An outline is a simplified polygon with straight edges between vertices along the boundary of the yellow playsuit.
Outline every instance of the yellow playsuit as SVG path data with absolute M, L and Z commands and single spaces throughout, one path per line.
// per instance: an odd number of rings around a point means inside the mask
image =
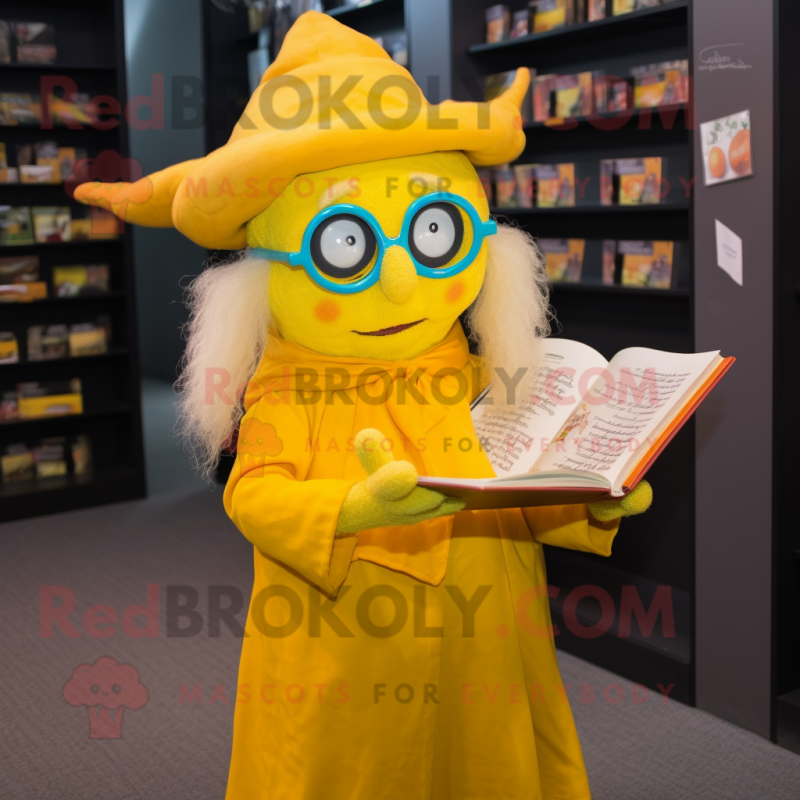
M 583 506 L 464 512 L 410 526 L 363 531 L 356 537 L 335 538 L 338 513 L 351 486 L 366 477 L 353 449 L 353 437 L 364 428 L 379 428 L 396 459 L 410 461 L 421 474 L 481 478 L 494 474 L 477 441 L 470 415 L 477 365 L 458 321 L 443 342 L 411 361 L 394 363 L 320 355 L 274 334 L 247 391 L 237 461 L 224 494 L 225 510 L 254 546 L 255 579 L 240 667 L 227 800 L 579 800 L 590 796 L 578 738 L 558 670 L 547 598 L 543 543 L 608 555 L 619 522 L 597 523 Z

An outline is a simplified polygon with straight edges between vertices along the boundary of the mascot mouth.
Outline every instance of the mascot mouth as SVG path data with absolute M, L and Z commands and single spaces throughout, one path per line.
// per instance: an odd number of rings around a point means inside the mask
M 369 332 L 353 331 L 353 332 L 363 336 L 383 336 L 392 335 L 401 332 L 417 325 L 425 321 L 425 319 L 421 319 L 410 323 L 406 323 Z

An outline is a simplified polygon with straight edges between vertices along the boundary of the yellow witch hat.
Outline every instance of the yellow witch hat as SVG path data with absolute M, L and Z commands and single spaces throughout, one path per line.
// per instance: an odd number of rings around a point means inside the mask
M 246 247 L 246 224 L 265 209 L 297 175 L 371 161 L 451 150 L 463 151 L 476 167 L 504 163 L 517 157 L 526 144 L 519 110 L 529 85 L 529 72 L 521 68 L 506 93 L 489 103 L 447 101 L 430 106 L 408 71 L 395 63 L 377 42 L 341 24 L 323 13 L 305 12 L 287 34 L 277 59 L 266 71 L 227 143 L 204 158 L 180 163 L 130 184 L 86 183 L 78 187 L 74 197 L 84 203 L 104 206 L 126 221 L 146 226 L 175 227 L 195 243 L 208 248 L 235 249 Z

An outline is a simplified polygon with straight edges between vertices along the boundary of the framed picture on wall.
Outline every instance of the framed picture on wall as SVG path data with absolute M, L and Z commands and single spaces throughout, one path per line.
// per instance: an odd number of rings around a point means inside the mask
M 748 110 L 700 124 L 700 133 L 705 185 L 707 186 L 739 179 L 753 175 L 753 168 L 750 111 Z

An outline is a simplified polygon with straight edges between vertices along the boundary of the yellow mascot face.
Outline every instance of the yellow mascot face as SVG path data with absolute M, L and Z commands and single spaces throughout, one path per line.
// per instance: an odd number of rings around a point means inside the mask
M 273 321 L 283 338 L 325 355 L 391 360 L 414 358 L 442 341 L 461 313 L 476 299 L 484 278 L 487 256 L 487 240 L 474 255 L 475 223 L 489 220 L 489 209 L 477 172 L 462 153 L 446 152 L 358 164 L 297 177 L 270 206 L 247 225 L 248 245 L 287 254 L 302 252 L 305 237 L 313 265 L 291 265 L 273 256 L 269 286 L 269 302 Z M 426 203 L 420 199 L 438 192 L 450 193 L 468 204 Z M 377 272 L 380 233 L 389 241 L 399 238 L 405 225 L 410 234 L 403 240 L 410 245 L 388 243 Z M 429 277 L 419 274 L 412 255 L 429 263 Z M 446 277 L 436 277 L 436 270 L 445 271 L 460 263 L 466 268 Z M 370 232 L 376 221 L 381 230 L 374 237 Z M 356 207 L 356 214 L 347 214 L 347 205 Z M 367 287 L 353 293 L 353 284 Z

